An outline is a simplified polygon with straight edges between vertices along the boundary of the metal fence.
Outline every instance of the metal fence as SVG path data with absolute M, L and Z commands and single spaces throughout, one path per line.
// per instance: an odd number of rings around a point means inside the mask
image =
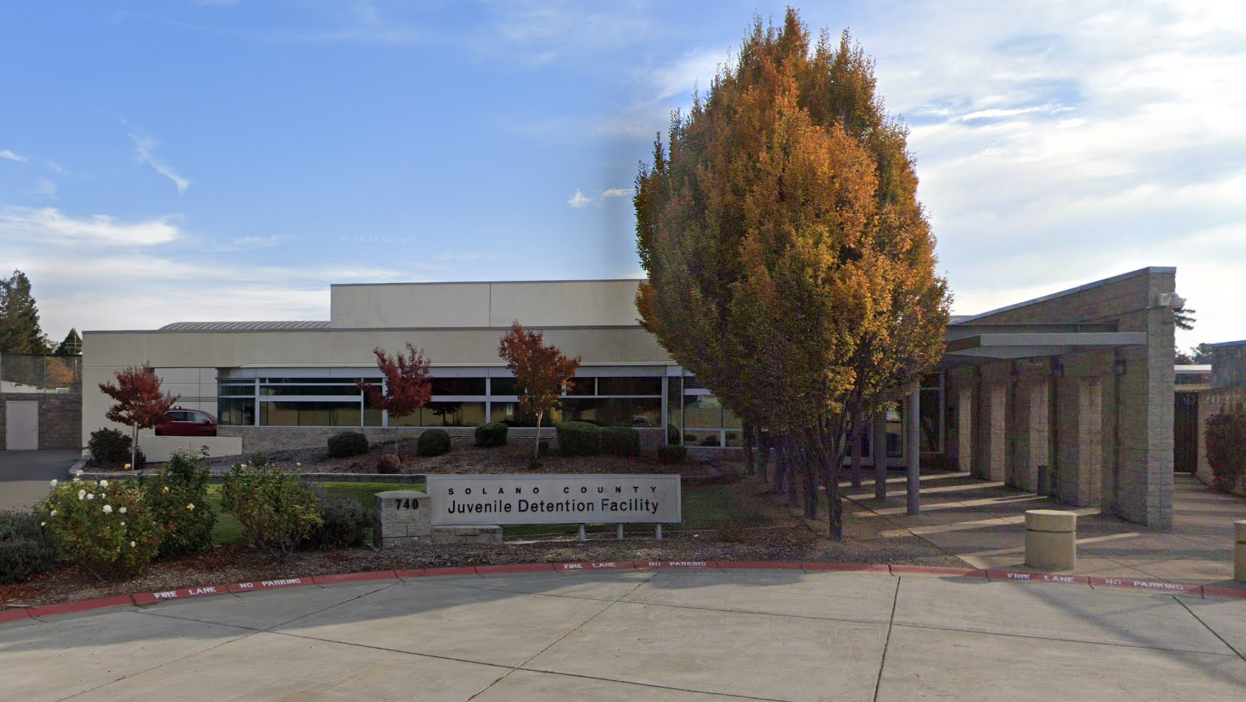
M 6 394 L 25 393 L 64 394 L 80 394 L 82 390 L 82 356 L 68 356 L 0 353 L 0 393 Z

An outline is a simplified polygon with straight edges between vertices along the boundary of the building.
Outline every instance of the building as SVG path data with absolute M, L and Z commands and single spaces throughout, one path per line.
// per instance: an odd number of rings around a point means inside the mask
M 354 427 L 379 440 L 402 428 L 443 427 L 460 434 L 488 420 L 509 422 L 521 436 L 531 420 L 520 415 L 511 378 L 497 354 L 499 340 L 516 319 L 582 362 L 575 386 L 552 421 L 571 419 L 637 426 L 647 444 L 661 443 L 673 429 L 684 443 L 712 450 L 741 446 L 740 421 L 681 368 L 637 322 L 633 301 L 639 280 L 333 285 L 327 322 L 180 322 L 149 331 L 94 331 L 84 333 L 83 441 L 106 422 L 108 399 L 95 389 L 121 367 L 149 361 L 184 406 L 218 414 L 221 435 L 240 441 L 242 452 L 322 444 L 334 432 Z M 947 357 L 914 398 L 918 412 L 893 410 L 875 421 L 882 451 L 889 465 L 904 466 L 910 451 L 905 425 L 917 422 L 917 448 L 927 464 L 965 468 L 980 476 L 1030 490 L 1047 488 L 1071 505 L 1097 505 L 1133 521 L 1163 528 L 1171 521 L 1173 399 L 1173 320 L 1175 268 L 1148 268 L 950 323 Z M 379 377 L 371 350 L 398 351 L 408 341 L 423 349 L 433 364 L 433 403 L 416 414 L 400 420 L 368 407 L 355 380 Z

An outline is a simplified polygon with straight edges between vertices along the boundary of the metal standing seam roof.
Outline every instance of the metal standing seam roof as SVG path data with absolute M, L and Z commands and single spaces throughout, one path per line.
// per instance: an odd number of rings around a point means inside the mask
M 236 331 L 270 331 L 330 329 L 330 321 L 231 321 L 209 322 L 176 322 L 161 327 L 158 331 L 205 332 Z

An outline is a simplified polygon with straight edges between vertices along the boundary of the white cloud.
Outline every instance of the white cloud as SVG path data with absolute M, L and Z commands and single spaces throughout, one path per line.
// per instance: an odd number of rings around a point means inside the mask
M 21 163 L 27 163 L 28 159 L 9 150 L 5 149 L 0 150 L 0 159 L 3 159 Z
M 235 237 L 231 239 L 233 249 L 238 250 L 260 248 L 268 248 L 292 241 L 294 236 L 287 234 L 264 237 Z
M 40 242 L 62 245 L 96 244 L 113 245 L 148 246 L 167 243 L 183 237 L 175 223 L 179 216 L 170 215 L 138 222 L 123 222 L 107 215 L 93 215 L 86 217 L 65 216 L 56 208 L 10 207 L 0 208 L 0 240 L 14 241 L 28 237 Z
M 444 253 L 433 256 L 432 260 L 441 262 L 458 261 L 469 261 L 496 260 L 500 257 L 496 254 L 478 253 L 466 253 L 456 254 Z
M 153 168 L 156 172 L 172 181 L 176 186 L 179 194 L 184 193 L 191 185 L 190 181 L 180 175 L 170 166 L 153 153 L 157 143 L 154 139 L 143 134 L 133 132 L 128 135 L 133 140 L 138 158 Z
M 55 182 L 46 178 L 41 178 L 36 183 L 27 193 L 37 200 L 52 200 L 56 199 L 57 191 L 57 186 Z
M 613 188 L 602 191 L 601 196 L 603 198 L 608 198 L 631 197 L 635 191 L 630 188 Z
M 575 193 L 568 201 L 568 203 L 571 207 L 579 209 L 587 206 L 593 202 L 592 198 L 586 197 L 578 188 Z

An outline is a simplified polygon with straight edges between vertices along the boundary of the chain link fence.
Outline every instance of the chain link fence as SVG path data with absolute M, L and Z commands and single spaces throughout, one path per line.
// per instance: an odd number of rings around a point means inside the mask
M 0 353 L 0 393 L 6 394 L 29 393 L 60 394 L 82 394 L 82 356 L 67 356 Z

